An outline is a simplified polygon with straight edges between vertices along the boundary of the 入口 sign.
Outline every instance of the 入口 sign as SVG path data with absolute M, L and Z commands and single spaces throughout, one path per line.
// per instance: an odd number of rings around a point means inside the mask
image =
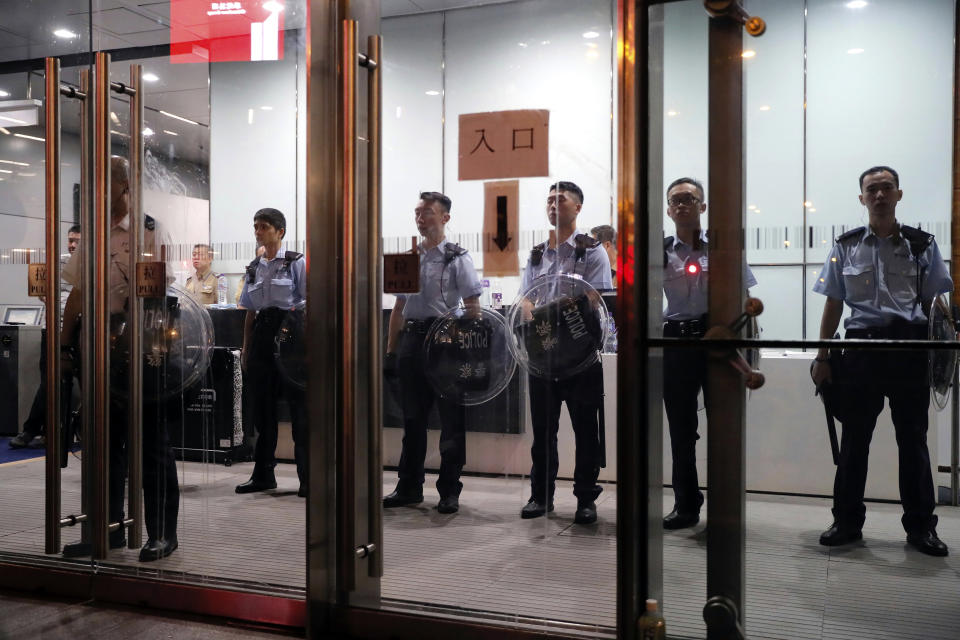
M 459 115 L 459 180 L 478 180 L 525 177 L 548 176 L 549 110 L 513 110 Z

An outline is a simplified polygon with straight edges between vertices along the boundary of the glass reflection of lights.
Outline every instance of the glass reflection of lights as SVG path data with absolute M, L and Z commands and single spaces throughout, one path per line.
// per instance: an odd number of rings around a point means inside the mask
M 598 38 L 600 34 L 598 32 L 594 31 L 588 31 L 584 33 L 583 32 L 582 37 L 586 39 L 591 39 Z
M 178 136 L 179 134 L 173 131 L 164 129 L 163 132 L 164 133 L 173 136 Z
M 283 12 L 284 8 L 283 4 L 274 0 L 270 0 L 262 5 L 264 9 L 270 12 L 274 13 Z
M 768 105 L 763 105 L 758 109 L 761 111 L 770 111 L 771 107 Z
M 746 50 L 742 52 L 741 56 L 744 58 L 752 58 L 756 56 L 756 51 L 752 50 Z
M 674 117 L 678 115 L 678 112 L 673 110 L 671 110 L 667 112 L 667 115 L 670 117 Z
M 67 29 L 63 28 L 60 28 L 53 31 L 54 35 L 60 38 L 69 39 L 76 38 L 77 34 Z
M 46 142 L 45 138 L 37 137 L 19 133 L 14 133 L 13 136 L 44 143 Z
M 864 53 L 864 49 L 860 48 L 852 48 L 847 50 L 847 53 L 852 55 L 856 55 Z
M 849 2 L 847 2 L 845 6 L 850 9 L 860 9 L 865 7 L 869 4 L 864 0 L 852 0 Z
M 0 98 L 9 97 L 11 94 L 8 92 L 4 90 L 0 90 Z
M 142 132 L 145 137 L 154 135 L 154 131 L 150 128 L 149 127 L 145 127 Z
M 159 77 L 155 74 L 151 72 L 147 72 L 142 74 L 142 79 L 147 82 L 155 82 L 159 80 Z
M 436 90 L 429 90 L 425 92 L 426 95 L 431 96 L 436 96 L 440 95 L 440 92 Z

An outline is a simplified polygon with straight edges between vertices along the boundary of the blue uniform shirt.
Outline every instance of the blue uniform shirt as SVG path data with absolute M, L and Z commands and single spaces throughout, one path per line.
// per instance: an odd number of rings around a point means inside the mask
M 665 320 L 683 321 L 700 318 L 708 312 L 708 288 L 709 268 L 707 232 L 701 229 L 700 240 L 702 245 L 698 250 L 675 237 L 671 246 L 665 249 L 666 261 L 663 277 L 663 288 L 667 303 L 663 316 Z M 744 276 L 744 287 L 748 289 L 758 283 L 749 267 L 745 265 Z M 687 262 L 695 262 L 700 266 L 697 275 L 691 275 L 686 272 Z
M 599 244 L 595 247 L 587 248 L 583 261 L 577 262 L 575 254 L 576 248 L 576 236 L 584 233 L 577 229 L 568 239 L 556 248 L 549 248 L 549 243 L 544 251 L 539 265 L 533 265 L 529 258 L 522 275 L 521 291 L 525 291 L 534 280 L 545 275 L 566 274 L 577 274 L 597 290 L 606 290 L 613 289 L 609 259 L 605 249 Z
M 445 253 L 446 247 L 453 244 L 444 239 L 441 243 L 427 250 L 421 244 L 418 249 L 420 255 L 419 294 L 401 294 L 396 297 L 405 301 L 403 312 L 403 319 L 419 320 L 441 316 L 458 305 L 462 299 L 478 296 L 482 293 L 482 285 L 478 278 L 471 258 L 468 253 L 456 256 L 447 264 Z
M 858 329 L 882 327 L 901 321 L 916 324 L 926 323 L 926 316 L 921 305 L 916 304 L 918 267 L 922 271 L 921 298 L 926 301 L 940 294 L 953 291 L 953 284 L 934 239 L 917 260 L 911 255 L 909 243 L 903 236 L 879 238 L 867 226 L 862 232 L 843 239 L 835 243 L 814 286 L 813 291 L 845 302 L 851 308 L 851 314 L 845 321 L 845 329 Z
M 289 263 L 288 267 L 284 268 L 285 258 L 285 251 L 282 246 L 274 259 L 269 260 L 262 256 L 256 266 L 255 278 L 252 284 L 246 278 L 238 305 L 251 310 L 259 310 L 272 307 L 283 309 L 290 309 L 301 306 L 304 302 L 306 292 L 305 259 L 301 257 Z

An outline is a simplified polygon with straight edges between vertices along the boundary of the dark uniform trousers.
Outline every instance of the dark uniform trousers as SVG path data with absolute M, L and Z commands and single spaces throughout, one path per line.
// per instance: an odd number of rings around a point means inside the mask
M 144 502 L 144 519 L 148 537 L 156 540 L 176 538 L 176 533 L 180 495 L 176 464 L 165 425 L 168 407 L 166 403 L 150 402 L 151 390 L 145 387 L 144 392 L 142 444 L 142 483 Z M 128 402 L 113 395 L 110 406 L 109 481 L 109 522 L 120 522 L 124 517 L 124 499 L 128 460 L 127 446 L 128 428 Z
M 672 457 L 672 480 L 676 510 L 683 514 L 699 514 L 704 499 L 699 487 L 695 448 L 698 438 L 698 393 L 701 388 L 707 393 L 707 360 L 705 351 L 701 349 L 687 349 L 665 348 L 663 359 L 663 398 L 669 426 Z M 686 321 L 669 321 L 664 324 L 663 337 L 690 338 L 700 338 L 705 334 L 706 322 L 703 318 Z
M 465 407 L 450 399 L 436 393 L 425 375 L 425 364 L 423 347 L 425 338 L 433 319 L 406 321 L 397 346 L 397 363 L 400 379 L 402 408 L 404 419 L 404 432 L 398 473 L 401 492 L 414 493 L 421 489 L 425 480 L 424 467 L 427 449 L 427 423 L 430 410 L 435 402 L 440 416 L 441 430 L 439 447 L 441 460 L 439 476 L 436 485 L 440 498 L 459 496 L 463 486 L 459 479 L 465 462 Z
M 275 340 L 287 311 L 276 308 L 266 308 L 257 312 L 252 329 L 250 352 L 247 367 L 247 381 L 250 386 L 251 405 L 253 421 L 258 433 L 255 449 L 255 464 L 254 475 L 258 480 L 264 474 L 271 473 L 276 464 L 275 453 L 278 437 L 277 399 L 282 395 L 286 398 L 290 412 L 295 458 L 299 480 L 303 487 L 307 486 L 306 465 L 306 407 L 304 391 L 285 381 L 278 370 L 275 355 Z
M 24 422 L 22 429 L 28 442 L 34 437 L 45 433 L 46 418 L 46 329 L 42 329 L 41 334 L 40 356 L 39 360 L 40 382 L 27 418 Z M 64 426 L 69 424 L 71 397 L 73 389 L 73 375 L 63 377 L 61 384 L 61 421 Z M 64 433 L 64 442 L 70 442 L 70 434 Z
M 587 369 L 568 378 L 557 381 L 528 375 L 533 436 L 531 478 L 532 498 L 545 505 L 553 501 L 558 470 L 558 431 L 562 403 L 566 401 L 575 437 L 574 495 L 580 500 L 595 500 L 603 490 L 596 482 L 603 462 L 605 443 L 601 442 L 599 417 L 603 402 L 603 376 L 602 365 L 599 361 Z
M 843 356 L 843 375 L 838 384 L 839 396 L 845 399 L 839 462 L 835 476 L 833 513 L 836 521 L 843 527 L 859 530 L 865 521 L 865 506 L 863 500 L 868 467 L 869 448 L 877 419 L 883 408 L 884 398 L 888 398 L 898 446 L 899 462 L 899 488 L 904 512 L 902 523 L 907 533 L 919 533 L 935 529 L 938 518 L 934 515 L 935 497 L 927 440 L 929 395 L 926 351 L 866 351 L 846 350 Z M 907 325 L 897 328 L 847 330 L 846 339 L 924 339 L 927 331 L 925 325 Z

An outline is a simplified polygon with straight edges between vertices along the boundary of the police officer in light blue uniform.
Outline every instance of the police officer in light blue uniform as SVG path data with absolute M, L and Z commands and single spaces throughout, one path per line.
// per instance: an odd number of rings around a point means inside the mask
M 283 250 L 286 222 L 284 214 L 274 208 L 263 208 L 254 214 L 254 229 L 258 245 L 264 247 L 264 253 L 253 260 L 247 267 L 239 305 L 247 310 L 244 327 L 242 362 L 247 375 L 254 424 L 258 432 L 255 450 L 255 466 L 250 480 L 237 486 L 236 493 L 250 493 L 276 488 L 274 469 L 278 434 L 277 399 L 281 394 L 286 398 L 290 411 L 298 477 L 300 481 L 299 496 L 306 497 L 306 409 L 303 391 L 284 381 L 277 367 L 275 355 L 276 336 L 289 310 L 304 308 L 306 291 L 305 260 L 301 253 Z
M 574 432 L 576 446 L 574 480 L 574 494 L 579 499 L 574 521 L 580 524 L 592 524 L 597 518 L 595 501 L 602 490 L 597 481 L 604 456 L 605 443 L 600 440 L 603 396 L 603 365 L 598 361 L 585 370 L 560 381 L 529 375 L 529 383 L 533 438 L 531 449 L 531 497 L 520 513 L 523 519 L 540 517 L 552 510 L 558 466 L 558 442 L 559 420 L 562 403 L 566 401 Z M 596 239 L 576 229 L 576 219 L 583 205 L 583 192 L 574 182 L 560 181 L 550 187 L 546 205 L 549 222 L 555 230 L 549 240 L 534 247 L 523 272 L 521 291 L 525 290 L 539 278 L 550 275 L 576 274 L 599 291 L 612 289 L 611 269 L 607 253 Z
M 399 295 L 390 316 L 385 367 L 390 372 L 399 372 L 404 422 L 404 432 L 398 472 L 399 479 L 396 490 L 384 497 L 383 506 L 387 508 L 420 503 L 423 499 L 424 467 L 427 445 L 427 418 L 432 404 L 437 403 L 441 422 L 440 449 L 441 463 L 437 486 L 440 498 L 437 508 L 440 513 L 453 513 L 459 510 L 459 496 L 463 486 L 459 479 L 465 460 L 465 414 L 464 407 L 434 391 L 426 376 L 423 349 L 426 335 L 436 319 L 464 302 L 469 312 L 479 312 L 479 298 L 482 288 L 471 258 L 466 250 L 445 239 L 445 226 L 450 219 L 451 200 L 440 192 L 422 192 L 415 210 L 415 220 L 423 241 L 418 248 L 420 256 L 419 294 Z
M 681 177 L 667 187 L 667 213 L 675 225 L 675 235 L 664 238 L 664 256 L 663 289 L 667 304 L 664 314 L 663 336 L 675 338 L 702 338 L 707 328 L 709 266 L 707 232 L 701 228 L 701 216 L 706 210 L 705 195 L 701 182 L 689 177 Z M 669 426 L 672 458 L 672 480 L 675 502 L 673 510 L 664 519 L 664 528 L 673 530 L 692 526 L 698 523 L 703 497 L 699 487 L 695 448 L 698 438 L 698 392 L 702 389 L 707 393 L 707 359 L 704 350 L 667 348 L 664 352 L 664 383 L 663 398 Z M 744 287 L 756 286 L 756 278 L 747 266 L 744 273 Z
M 899 487 L 904 513 L 902 520 L 909 544 L 921 552 L 933 556 L 948 556 L 948 548 L 936 535 L 935 494 L 927 443 L 929 392 L 925 351 L 901 351 L 845 350 L 840 366 L 832 362 L 829 350 L 820 349 L 811 372 L 815 385 L 835 384 L 841 401 L 842 437 L 834 487 L 833 525 L 819 537 L 821 545 L 836 546 L 860 540 L 865 516 L 864 496 L 869 448 L 876 421 L 888 397 L 899 450 Z M 932 234 L 900 224 L 894 213 L 902 195 L 896 170 L 886 166 L 875 166 L 860 175 L 860 201 L 868 210 L 869 226 L 854 229 L 838 237 L 812 290 L 827 297 L 821 322 L 820 339 L 833 338 L 846 303 L 852 313 L 845 322 L 845 337 L 856 339 L 925 339 L 928 331 L 926 310 L 936 296 L 953 290 L 953 284 Z

